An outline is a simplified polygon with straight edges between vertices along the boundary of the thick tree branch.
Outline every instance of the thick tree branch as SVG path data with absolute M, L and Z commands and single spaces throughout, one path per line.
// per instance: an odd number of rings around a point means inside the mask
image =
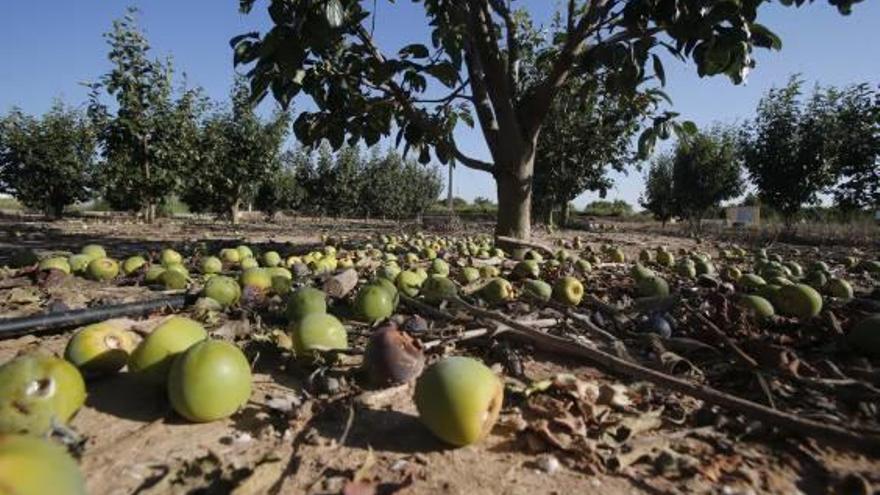
M 495 173 L 495 168 L 493 164 L 470 157 L 464 154 L 457 146 L 454 142 L 450 142 L 449 144 L 454 155 L 457 161 L 470 168 L 487 172 L 493 174 Z
M 468 71 L 473 93 L 473 102 L 478 119 L 492 156 L 496 156 L 498 141 L 499 126 L 493 110 L 491 100 L 488 94 L 488 90 L 484 76 L 484 72 L 478 58 L 474 55 L 469 43 L 466 41 L 465 58 L 465 64 Z
M 512 13 L 503 0 L 489 0 L 494 11 L 503 19 L 507 33 L 507 62 L 508 82 L 513 99 L 515 100 L 518 86 L 518 79 L 520 51 L 517 26 Z

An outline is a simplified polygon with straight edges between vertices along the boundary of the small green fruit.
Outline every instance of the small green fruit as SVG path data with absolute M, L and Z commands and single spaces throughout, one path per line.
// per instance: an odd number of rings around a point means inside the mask
M 584 288 L 581 282 L 573 277 L 567 276 L 558 279 L 553 288 L 553 297 L 556 301 L 566 305 L 575 306 L 579 305 L 584 295 Z
M 698 257 L 694 263 L 697 275 L 711 275 L 715 274 L 716 270 L 714 265 L 708 258 Z
M 205 284 L 204 291 L 204 295 L 216 301 L 224 306 L 229 306 L 237 303 L 241 296 L 241 289 L 237 281 L 227 276 L 218 275 L 213 277 Z
M 275 251 L 268 251 L 262 254 L 262 263 L 264 267 L 276 267 L 280 265 L 282 261 L 281 257 L 279 253 Z
M 480 295 L 487 303 L 492 305 L 501 303 L 512 300 L 514 297 L 514 289 L 510 282 L 502 278 L 494 278 L 480 289 Z
M 828 294 L 832 297 L 844 300 L 848 300 L 853 298 L 854 292 L 850 283 L 843 279 L 837 278 L 831 278 L 826 285 L 825 288 Z
M 87 272 L 90 278 L 99 281 L 106 281 L 111 280 L 119 274 L 119 265 L 115 260 L 108 258 L 98 258 L 90 262 L 87 269 Z
M 256 259 L 252 257 L 243 258 L 240 263 L 240 268 L 245 271 L 252 269 L 259 268 L 259 263 Z
M 399 291 L 407 296 L 412 297 L 417 296 L 424 280 L 419 274 L 413 271 L 408 270 L 399 272 L 396 281 L 396 286 Z
M 466 285 L 474 282 L 480 279 L 480 270 L 474 267 L 463 267 L 459 273 L 459 280 L 462 284 Z
M 642 249 L 639 254 L 639 259 L 641 263 L 651 263 L 654 261 L 654 257 L 652 252 L 647 249 Z
M 302 287 L 291 293 L 287 301 L 285 313 L 289 322 L 293 323 L 311 314 L 326 314 L 327 306 L 326 294 L 322 291 L 312 287 Z
M 804 280 L 805 283 L 818 290 L 822 290 L 828 282 L 828 278 L 825 272 L 817 271 L 812 271 L 807 274 Z
M 754 295 L 740 295 L 737 299 L 737 303 L 746 310 L 751 312 L 760 319 L 765 319 L 773 316 L 775 312 L 773 305 L 766 299 L 760 296 Z
M 183 258 L 181 254 L 174 250 L 169 248 L 161 250 L 159 260 L 161 265 L 166 266 L 183 263 Z
M 631 275 L 637 282 L 643 279 L 651 277 L 655 275 L 653 271 L 640 263 L 637 263 L 631 268 L 630 273 Z
M 587 274 L 591 272 L 593 268 L 591 263 L 587 260 L 583 259 L 578 259 L 575 263 L 575 267 L 579 273 L 583 274 Z
M 76 462 L 63 448 L 47 439 L 23 435 L 0 435 L 0 492 L 4 495 L 86 495 L 85 482 Z
M 205 340 L 192 346 L 185 352 L 176 358 L 170 370 L 168 380 L 168 396 L 172 406 L 178 414 L 193 422 L 210 422 L 230 416 L 247 402 L 251 394 L 252 379 L 249 362 L 239 348 L 228 342 L 213 340 Z
M 434 258 L 431 263 L 429 273 L 433 275 L 448 276 L 450 272 L 450 268 L 448 263 L 444 260 L 440 258 Z
M 90 244 L 83 247 L 80 252 L 84 255 L 88 256 L 92 260 L 107 257 L 107 253 L 103 247 L 97 244 Z
M 625 255 L 622 249 L 618 248 L 614 248 L 609 251 L 608 255 L 611 262 L 616 263 L 625 263 L 626 259 Z
M 125 366 L 129 359 L 129 355 L 135 349 L 135 336 L 126 329 L 112 321 L 108 321 L 87 326 L 81 329 L 69 340 L 65 350 L 64 357 L 87 375 L 97 375 L 117 372 Z
M 550 300 L 552 296 L 552 286 L 541 280 L 531 279 L 525 281 L 523 284 L 523 294 L 527 297 L 532 298 L 539 301 L 546 302 Z
M 683 259 L 677 266 L 676 270 L 679 275 L 683 277 L 690 278 L 695 278 L 697 273 L 696 269 L 695 264 L 692 260 L 688 259 Z
M 816 290 L 805 284 L 795 284 L 791 285 L 782 286 L 778 293 L 775 301 L 781 314 L 802 319 L 809 319 L 819 314 L 822 308 L 822 297 Z
M 236 248 L 242 261 L 248 258 L 253 258 L 254 256 L 253 252 L 247 245 L 241 245 Z
M 438 362 L 426 369 L 417 382 L 414 397 L 421 421 L 432 433 L 445 442 L 457 446 L 463 446 L 475 443 L 487 436 L 496 422 L 503 400 L 503 386 L 501 382 L 489 368 L 474 359 L 463 357 L 450 357 Z
M 401 272 L 399 265 L 395 262 L 389 262 L 380 267 L 376 275 L 381 278 L 384 278 L 390 281 L 395 281 L 397 277 Z
M 229 248 L 225 248 L 220 251 L 220 257 L 222 261 L 231 264 L 238 264 L 241 260 L 241 256 L 238 250 Z
M 267 269 L 257 267 L 246 269 L 242 272 L 240 279 L 241 285 L 246 288 L 248 287 L 262 291 L 267 291 L 271 289 L 272 285 L 272 281 L 271 276 Z
M 70 275 L 71 271 L 71 267 L 67 259 L 63 257 L 52 257 L 40 261 L 38 267 L 39 270 L 47 270 L 52 269 L 59 270 Z
M 742 272 L 739 268 L 732 266 L 727 266 L 722 270 L 721 277 L 724 280 L 732 283 L 736 283 L 742 276 Z
M 389 317 L 394 312 L 393 296 L 387 289 L 378 285 L 365 285 L 358 293 L 355 302 L 355 309 L 360 318 L 370 323 L 374 323 Z
M 849 332 L 846 337 L 849 345 L 855 352 L 874 357 L 880 357 L 880 314 L 874 314 L 858 322 Z
M 27 354 L 15 358 L 0 366 L 0 434 L 21 433 L 36 435 L 43 435 L 51 429 L 53 422 L 67 423 L 84 403 L 86 395 L 85 383 L 79 371 L 71 363 L 53 356 L 38 354 Z
M 766 281 L 761 277 L 752 273 L 742 274 L 737 283 L 741 289 L 746 292 L 753 292 L 757 290 L 762 286 L 766 285 Z
M 637 281 L 639 295 L 643 297 L 664 297 L 669 295 L 669 287 L 667 282 L 662 277 L 656 276 L 645 277 Z
M 84 254 L 77 254 L 69 257 L 68 262 L 71 272 L 79 274 L 85 273 L 89 264 L 93 258 L 88 255 Z
M 317 350 L 348 349 L 347 333 L 343 325 L 335 316 L 324 313 L 310 313 L 291 325 L 290 332 L 294 352 L 299 356 L 308 356 Z
M 540 275 L 540 266 L 536 260 L 524 260 L 517 263 L 512 270 L 512 276 L 518 279 L 538 278 Z
M 438 304 L 445 299 L 453 298 L 457 296 L 457 288 L 454 282 L 445 276 L 436 275 L 432 275 L 423 283 L 421 292 L 425 300 L 432 304 Z
M 222 261 L 218 258 L 213 256 L 209 256 L 201 259 L 200 269 L 201 273 L 206 274 L 216 274 L 221 273 L 223 269 L 223 265 Z
M 164 286 L 166 290 L 181 290 L 186 289 L 188 281 L 188 277 L 179 271 L 170 269 L 165 269 L 159 276 L 159 282 Z
M 123 262 L 122 267 L 122 272 L 126 275 L 130 275 L 142 268 L 147 263 L 146 259 L 141 256 L 133 256 L 128 258 Z
M 155 283 L 159 283 L 161 276 L 166 270 L 165 268 L 159 265 L 152 265 L 147 270 L 144 277 L 144 281 L 149 284 Z
M 656 258 L 657 263 L 662 266 L 667 267 L 672 267 L 675 262 L 675 258 L 673 253 L 663 250 L 665 251 L 658 251 Z
M 169 369 L 174 358 L 199 341 L 205 340 L 208 336 L 203 326 L 194 320 L 179 316 L 173 316 L 157 327 L 143 340 L 133 352 L 129 361 L 129 367 L 130 371 L 139 375 L 145 382 L 156 385 L 165 384 Z
M 481 278 L 492 278 L 500 276 L 500 271 L 498 267 L 491 265 L 487 265 L 479 268 Z

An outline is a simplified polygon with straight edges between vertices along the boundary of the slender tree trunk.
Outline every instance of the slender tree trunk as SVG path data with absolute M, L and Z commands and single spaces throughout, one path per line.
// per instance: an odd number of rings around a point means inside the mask
M 232 225 L 239 225 L 240 207 L 240 199 L 233 202 L 230 208 L 230 218 Z
M 559 226 L 564 228 L 568 227 L 570 220 L 570 205 L 568 200 L 560 205 L 560 217 Z
M 534 162 L 534 152 L 530 151 L 520 156 L 518 161 L 506 166 L 501 166 L 495 174 L 498 200 L 498 208 L 496 228 L 496 235 L 514 237 L 520 239 L 529 239 L 531 235 L 531 213 L 532 181 Z
M 62 204 L 54 204 L 49 207 L 48 212 L 49 216 L 54 220 L 59 220 L 63 217 L 64 205 Z
M 148 148 L 147 139 L 144 135 L 142 139 L 142 148 L 144 159 L 144 176 L 147 187 L 151 189 L 151 165 L 148 154 Z M 156 203 L 153 197 L 149 197 L 145 214 L 145 219 L 148 224 L 154 223 L 156 216 Z

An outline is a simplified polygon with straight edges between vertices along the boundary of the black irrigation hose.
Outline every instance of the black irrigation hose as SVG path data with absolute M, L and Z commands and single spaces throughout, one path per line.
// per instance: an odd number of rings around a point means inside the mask
M 85 325 L 102 321 L 113 318 L 142 316 L 163 308 L 180 309 L 194 302 L 194 297 L 186 294 L 177 294 L 156 299 L 113 305 L 102 306 L 51 313 L 46 313 L 21 317 L 0 319 L 0 340 L 23 335 Z

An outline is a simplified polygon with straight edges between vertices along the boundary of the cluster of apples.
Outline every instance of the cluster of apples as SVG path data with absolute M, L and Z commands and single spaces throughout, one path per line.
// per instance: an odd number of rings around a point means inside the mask
M 7 486 L 14 478 L 15 493 L 84 493 L 82 479 L 75 464 L 62 449 L 42 438 L 55 427 L 68 423 L 85 402 L 87 390 L 85 378 L 96 378 L 117 372 L 127 365 L 128 370 L 143 387 L 162 387 L 166 391 L 169 402 L 179 415 L 193 422 L 207 422 L 229 417 L 247 402 L 251 393 L 251 376 L 250 365 L 241 350 L 231 343 L 212 339 L 198 322 L 179 316 L 173 316 L 164 321 L 138 343 L 138 337 L 119 320 L 89 325 L 76 332 L 68 342 L 63 359 L 45 354 L 36 353 L 19 356 L 0 366 L 0 487 Z

